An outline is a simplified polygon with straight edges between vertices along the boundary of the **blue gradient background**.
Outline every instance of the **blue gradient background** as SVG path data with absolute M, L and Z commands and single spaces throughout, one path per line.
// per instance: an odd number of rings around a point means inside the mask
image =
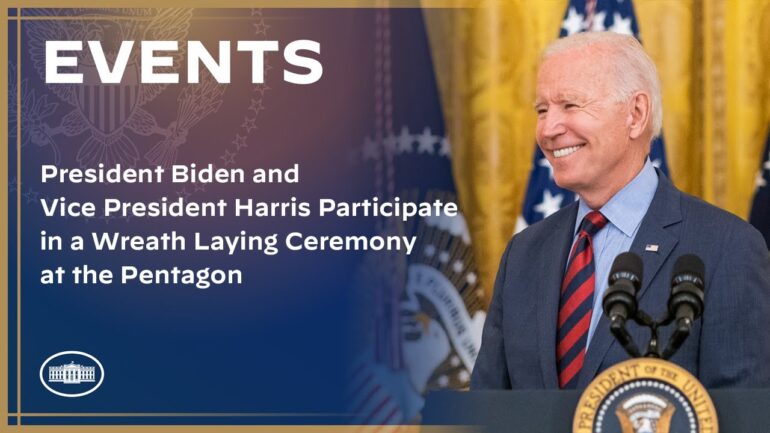
M 185 252 L 95 252 L 86 241 L 86 251 L 39 251 L 39 233 L 88 236 L 91 231 L 155 234 L 172 230 L 182 233 L 234 234 L 243 229 L 252 234 L 300 232 L 316 235 L 374 234 L 376 222 L 374 218 L 140 218 L 122 219 L 44 218 L 40 198 L 66 196 L 68 201 L 93 200 L 98 206 L 105 195 L 130 200 L 157 200 L 163 196 L 175 199 L 182 185 L 61 185 L 40 183 L 39 165 L 55 162 L 51 145 L 39 146 L 22 136 L 21 217 L 22 309 L 21 313 L 22 405 L 23 413 L 118 412 L 238 412 L 283 413 L 280 417 L 208 420 L 229 423 L 345 423 L 344 387 L 354 350 L 349 335 L 359 324 L 350 321 L 355 277 L 363 252 L 288 252 L 282 245 L 280 254 L 269 257 L 258 251 L 234 254 L 191 252 L 191 235 Z M 265 108 L 256 114 L 257 129 L 247 134 L 246 147 L 237 150 L 235 166 L 248 171 L 255 167 L 287 167 L 300 163 L 299 185 L 209 185 L 189 198 L 198 201 L 251 197 L 258 201 L 285 201 L 294 196 L 315 206 L 319 197 L 355 201 L 374 196 L 372 167 L 356 161 L 364 137 L 373 133 L 373 10 L 263 10 L 263 18 L 269 26 L 265 36 L 255 35 L 249 10 L 195 10 L 187 40 L 200 39 L 210 48 L 213 40 L 272 39 L 283 45 L 297 38 L 320 41 L 323 79 L 307 87 L 288 84 L 282 80 L 283 58 L 278 52 L 268 55 L 267 89 L 261 97 Z M 118 271 L 122 264 L 149 267 L 238 268 L 244 271 L 244 285 L 197 289 L 191 286 L 101 285 L 40 285 L 41 269 L 81 265 Z M 255 92 L 250 82 L 250 58 L 233 48 L 232 82 L 225 91 L 223 107 L 197 124 L 180 150 L 176 163 L 219 164 L 225 148 L 235 152 L 234 137 L 246 134 L 241 126 Z M 100 359 L 107 375 L 100 389 L 85 397 L 67 400 L 47 392 L 37 379 L 40 366 L 48 356 L 63 350 L 81 350 Z M 29 53 L 29 27 L 53 25 L 46 21 L 22 21 L 21 63 L 24 93 L 57 105 L 52 114 L 41 121 L 53 127 L 75 107 L 58 98 L 43 82 Z M 9 193 L 9 307 L 10 411 L 15 412 L 16 285 L 15 264 L 15 190 Z M 159 127 L 166 127 L 175 117 L 182 84 L 169 86 L 143 108 L 154 116 Z M 61 168 L 77 167 L 76 154 L 88 134 L 72 136 L 58 135 L 52 138 L 61 151 Z M 141 155 L 161 139 L 160 135 L 143 136 L 127 131 Z M 11 144 L 8 154 L 12 189 L 15 174 L 16 148 Z M 8 56 L 15 60 L 15 22 L 11 21 Z M 22 131 L 38 126 L 22 107 Z M 420 11 L 404 10 L 393 13 L 420 23 Z M 94 422 L 77 419 L 24 420 L 28 422 L 65 423 Z M 399 46 L 413 41 L 403 34 L 395 39 L 393 53 L 398 58 Z M 181 419 L 153 420 L 149 423 L 177 422 Z M 13 121 L 9 143 L 16 143 Z M 142 158 L 136 167 L 150 166 Z M 140 418 L 124 422 L 148 422 Z

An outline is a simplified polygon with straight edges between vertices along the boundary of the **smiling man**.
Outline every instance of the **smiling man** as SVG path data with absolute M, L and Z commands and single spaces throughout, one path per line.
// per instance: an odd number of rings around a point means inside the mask
M 640 307 L 657 319 L 665 316 L 673 265 L 678 257 L 691 253 L 701 257 L 706 266 L 704 316 L 696 322 L 689 338 L 671 360 L 697 376 L 706 387 L 770 386 L 770 333 L 766 332 L 770 309 L 770 258 L 761 235 L 742 219 L 677 190 L 649 161 L 651 141 L 661 131 L 662 115 L 660 84 L 654 64 L 634 37 L 610 33 L 581 33 L 555 41 L 544 52 L 538 75 L 535 107 L 538 114 L 536 140 L 552 166 L 556 184 L 577 193 L 579 200 L 513 237 L 503 255 L 471 385 L 474 389 L 584 388 L 601 371 L 629 357 L 610 333 L 607 319 L 602 316 L 601 302 L 613 260 L 619 254 L 630 250 L 643 258 L 644 278 L 637 296 Z M 629 321 L 629 332 L 636 341 L 647 341 L 650 332 Z M 661 331 L 661 341 L 667 342 L 671 330 Z

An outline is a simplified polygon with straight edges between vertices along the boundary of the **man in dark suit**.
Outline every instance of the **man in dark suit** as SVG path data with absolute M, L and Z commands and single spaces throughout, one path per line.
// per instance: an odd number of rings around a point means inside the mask
M 645 273 L 637 296 L 641 308 L 656 318 L 664 317 L 670 292 L 672 268 L 677 257 L 691 253 L 700 256 L 705 264 L 705 304 L 702 318 L 696 322 L 688 339 L 671 361 L 692 372 L 706 387 L 747 386 L 770 386 L 770 256 L 760 234 L 743 220 L 678 190 L 649 161 L 650 142 L 660 132 L 662 121 L 660 86 L 654 64 L 633 37 L 607 33 L 582 33 L 558 40 L 546 49 L 538 75 L 536 107 L 538 114 L 536 140 L 552 166 L 556 184 L 576 192 L 580 199 L 513 237 L 503 255 L 471 382 L 472 389 L 585 388 L 599 372 L 629 357 L 613 338 L 600 306 L 612 261 L 619 253 L 631 250 L 642 258 Z M 635 341 L 647 341 L 650 332 L 629 321 L 628 329 Z M 669 341 L 670 329 L 661 333 L 661 342 Z

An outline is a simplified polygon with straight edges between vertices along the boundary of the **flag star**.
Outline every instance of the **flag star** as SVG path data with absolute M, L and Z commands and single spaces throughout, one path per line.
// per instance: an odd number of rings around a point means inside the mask
M 543 201 L 535 206 L 534 205 L 534 210 L 540 213 L 542 213 L 544 218 L 546 218 L 554 213 L 560 209 L 561 203 L 563 199 L 562 194 L 551 195 L 551 190 L 545 189 L 543 193 Z
M 469 272 L 466 276 L 466 282 L 470 285 L 475 285 L 478 280 L 477 275 L 473 272 Z
M 413 144 L 413 136 L 409 134 L 407 127 L 403 126 L 401 132 L 398 139 L 399 152 L 404 153 L 411 153 L 413 150 L 412 142 Z
M 629 35 L 633 36 L 631 17 L 623 18 L 617 11 L 613 15 L 613 23 L 609 29 L 610 31 L 621 34 Z
M 549 180 L 553 180 L 553 168 L 549 161 L 545 158 L 541 158 L 538 162 L 539 166 L 547 168 L 549 171 Z
M 567 36 L 580 32 L 583 28 L 583 15 L 578 13 L 575 7 L 570 7 L 568 12 L 568 16 L 563 20 L 562 24 L 562 28 L 567 32 Z
M 452 269 L 455 273 L 460 273 L 464 268 L 464 264 L 463 262 L 459 260 L 456 260 L 453 262 Z
M 440 142 L 439 155 L 448 157 L 451 156 L 451 146 L 448 137 L 443 137 Z
M 440 262 L 445 264 L 449 262 L 450 256 L 448 252 L 446 251 L 442 251 L 439 255 L 439 260 Z
M 763 171 L 760 171 L 756 173 L 755 180 L 755 185 L 756 189 L 766 187 L 767 183 L 766 179 L 764 178 Z
M 383 146 L 389 154 L 394 154 L 398 152 L 398 139 L 393 133 L 389 133 L 383 140 Z
M 434 154 L 434 146 L 438 141 L 438 137 L 431 134 L 431 131 L 429 127 L 426 127 L 423 132 L 423 133 L 417 136 L 418 146 L 418 152 L 423 153 Z
M 522 231 L 528 227 L 529 225 L 523 215 L 519 215 L 517 218 L 515 227 L 514 232 L 514 234 L 518 233 Z
M 376 142 L 369 137 L 366 137 L 363 148 L 363 156 L 364 160 L 375 159 L 378 157 L 378 147 Z
M 764 169 L 769 170 L 770 170 L 770 159 L 767 159 L 769 160 L 765 161 L 763 165 Z
M 606 11 L 602 11 L 596 13 L 593 18 L 591 25 L 590 31 L 605 31 L 606 29 L 604 24 L 606 17 Z

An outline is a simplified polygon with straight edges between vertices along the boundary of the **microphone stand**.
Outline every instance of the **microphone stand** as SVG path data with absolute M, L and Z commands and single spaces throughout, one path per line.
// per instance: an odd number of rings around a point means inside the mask
M 681 346 L 689 335 L 692 328 L 693 323 L 690 319 L 686 318 L 679 319 L 676 324 L 676 328 L 669 340 L 667 347 L 661 353 L 659 345 L 659 329 L 669 325 L 675 320 L 675 316 L 668 312 L 662 320 L 656 321 L 649 314 L 638 308 L 632 319 L 639 325 L 650 329 L 650 339 L 646 350 L 643 357 L 656 358 L 667 360 L 671 358 Z M 619 316 L 613 316 L 610 320 L 610 331 L 621 345 L 632 358 L 637 358 L 641 356 L 640 352 L 626 328 L 626 320 Z

